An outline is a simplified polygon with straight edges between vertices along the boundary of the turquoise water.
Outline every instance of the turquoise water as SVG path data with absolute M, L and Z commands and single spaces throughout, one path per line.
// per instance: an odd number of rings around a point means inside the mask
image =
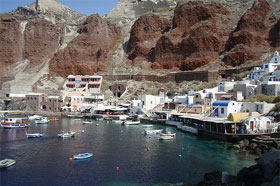
M 176 128 L 158 125 L 154 125 L 154 129 L 160 128 L 177 133 L 176 139 L 169 141 L 159 141 L 157 137 L 147 138 L 141 125 L 137 126 L 124 126 L 110 122 L 104 121 L 97 121 L 93 124 L 82 124 L 82 121 L 75 121 L 65 118 L 60 121 L 51 123 L 47 125 L 37 125 L 32 122 L 30 127 L 26 129 L 0 129 L 0 159 L 9 158 L 15 159 L 17 162 L 14 166 L 1 171 L 1 185 L 26 185 L 30 186 L 41 185 L 111 185 L 115 186 L 124 185 L 151 185 L 163 183 L 176 183 L 181 182 L 196 183 L 202 180 L 205 173 L 215 170 L 223 171 L 227 171 L 232 174 L 236 174 L 241 168 L 254 164 L 254 156 L 244 153 L 238 153 L 233 149 L 231 144 L 208 139 L 204 139 L 177 131 Z M 84 153 L 89 151 L 95 155 L 92 159 L 76 161 L 69 161 L 69 158 L 74 154 Z M 56 135 L 62 131 L 69 131 L 71 130 L 76 132 L 75 138 L 63 139 L 58 138 Z M 45 137 L 38 139 L 26 139 L 25 133 L 30 133 L 41 132 L 45 133 Z M 119 166 L 119 172 L 115 169 Z M 148 145 L 149 151 L 146 150 Z

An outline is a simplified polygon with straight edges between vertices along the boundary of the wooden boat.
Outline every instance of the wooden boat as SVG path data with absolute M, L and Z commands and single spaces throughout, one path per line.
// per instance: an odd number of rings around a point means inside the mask
M 24 128 L 29 126 L 30 124 L 27 122 L 23 122 L 23 119 L 21 118 L 6 118 L 5 120 L 1 122 L 1 127 L 6 128 L 10 128 L 8 129 L 15 128 Z
M 124 120 L 123 125 L 136 125 L 140 124 L 140 121 L 136 121 L 129 120 L 125 121 Z
M 39 120 L 35 120 L 35 123 L 38 124 L 48 124 L 50 120 L 49 121 L 47 117 L 43 117 Z
M 175 136 L 166 135 L 164 136 L 159 136 L 159 140 L 171 140 L 175 138 Z
M 71 131 L 70 133 L 70 131 L 66 133 L 62 132 L 61 134 L 58 134 L 58 138 L 59 137 L 63 138 L 74 137 L 75 133 L 76 132 Z
M 92 157 L 94 155 L 91 153 L 85 153 L 81 154 L 73 155 L 73 159 L 76 160 L 87 159 Z
M 11 166 L 15 164 L 17 162 L 15 160 L 11 159 L 3 159 L 5 160 L 1 160 L 0 163 L 0 168 L 6 168 Z
M 31 134 L 26 134 L 26 137 L 29 138 L 36 138 L 43 137 L 43 134 L 41 133 L 35 133 Z

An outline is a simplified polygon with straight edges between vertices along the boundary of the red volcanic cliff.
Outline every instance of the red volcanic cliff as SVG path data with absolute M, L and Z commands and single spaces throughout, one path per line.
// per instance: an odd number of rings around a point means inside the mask
M 120 29 L 110 24 L 101 18 L 97 15 L 93 15 L 89 17 L 81 27 L 79 31 L 80 35 L 78 36 L 69 43 L 66 48 L 57 52 L 52 60 L 51 60 L 49 65 L 50 73 L 60 75 L 65 77 L 70 74 L 92 74 L 96 72 L 104 71 L 106 67 L 105 66 L 104 62 L 109 59 L 109 55 L 111 51 L 116 47 L 117 42 L 121 37 Z
M 17 20 L 11 16 L 3 15 L 1 16 L 0 17 L 0 65 L 1 63 L 0 68 L 1 72 L 0 77 L 6 77 L 10 75 L 7 69 L 10 65 L 12 65 L 17 61 L 23 60 L 22 59 L 22 45 L 23 41 L 21 31 L 20 21 Z
M 269 30 L 269 16 L 271 8 L 268 2 L 264 0 L 260 0 L 255 2 L 253 6 L 243 15 L 238 23 L 237 27 L 228 41 L 227 46 L 227 51 L 230 51 L 224 56 L 223 60 L 227 65 L 236 66 L 246 63 L 247 61 L 259 59 L 263 51 L 267 50 L 270 48 L 269 44 L 266 39 L 267 39 Z
M 152 68 L 162 68 L 166 69 L 177 68 L 181 70 L 191 70 L 216 59 L 219 57 L 219 53 L 223 51 L 231 29 L 231 21 L 229 17 L 229 11 L 224 7 L 215 3 L 209 4 L 205 4 L 202 2 L 189 2 L 176 8 L 174 12 L 174 16 L 172 25 L 172 29 L 162 32 L 164 28 L 158 32 L 153 32 L 154 39 L 149 38 L 150 44 L 149 61 L 153 62 Z M 142 22 L 146 21 L 147 23 L 133 25 L 133 32 L 131 32 L 130 46 L 130 50 L 135 50 L 138 52 L 134 52 L 134 58 L 143 53 L 148 54 L 147 46 L 144 51 L 140 46 L 144 44 L 146 35 L 138 32 L 137 35 L 134 30 L 145 30 L 147 24 L 149 24 L 149 19 L 141 19 Z M 161 25 L 160 18 L 152 20 L 157 22 L 149 25 Z M 137 44 L 133 41 L 137 40 Z
M 55 25 L 48 21 L 41 19 L 36 19 L 28 21 L 28 22 L 25 29 L 24 36 L 24 58 L 28 59 L 31 63 L 31 67 L 37 65 L 38 65 L 53 57 L 54 54 L 57 50 L 61 44 L 63 40 L 64 29 L 62 25 Z
M 166 19 L 162 18 L 157 15 L 151 14 L 146 14 L 142 16 L 141 16 L 134 24 L 131 30 L 131 34 L 130 39 L 128 45 L 128 58 L 131 60 L 136 61 L 141 59 L 142 58 L 149 60 L 150 55 L 149 57 L 150 50 L 154 47 L 156 42 L 159 38 L 161 34 L 170 29 L 171 25 L 171 23 Z

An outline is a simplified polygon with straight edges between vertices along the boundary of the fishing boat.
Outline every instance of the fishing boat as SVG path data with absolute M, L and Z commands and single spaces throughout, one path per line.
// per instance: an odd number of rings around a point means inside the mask
M 49 121 L 47 117 L 43 117 L 39 120 L 35 120 L 35 123 L 38 124 L 48 124 L 50 120 Z
M 74 137 L 75 133 L 76 132 L 70 131 L 66 133 L 63 132 L 59 134 L 58 133 L 58 137 L 64 138 L 73 137 Z
M 26 134 L 26 137 L 29 138 L 36 138 L 43 137 L 43 134 L 41 133 L 35 133 L 31 134 Z
M 85 153 L 81 154 L 73 155 L 73 159 L 76 160 L 78 160 L 90 158 L 94 155 L 91 153 Z
M 31 116 L 28 116 L 28 119 L 31 120 L 40 120 L 41 118 L 41 116 L 39 115 L 35 115 Z
M 146 128 L 145 133 L 145 134 L 150 135 L 156 135 L 161 133 L 163 129 L 151 130 L 147 130 Z
M 8 128 L 12 129 L 10 128 L 24 128 L 29 126 L 30 124 L 27 122 L 23 122 L 23 119 L 21 118 L 6 118 L 5 120 L 1 122 L 1 127 L 9 129 Z
M 123 125 L 136 125 L 140 124 L 140 121 L 136 121 L 129 120 L 125 121 L 124 120 Z
M 159 140 L 170 140 L 175 138 L 175 136 L 165 135 L 163 136 L 159 136 Z
M 11 166 L 15 164 L 17 162 L 15 160 L 11 159 L 4 159 L 0 161 L 0 168 L 6 168 Z
M 83 121 L 83 124 L 92 124 L 94 122 L 90 121 Z

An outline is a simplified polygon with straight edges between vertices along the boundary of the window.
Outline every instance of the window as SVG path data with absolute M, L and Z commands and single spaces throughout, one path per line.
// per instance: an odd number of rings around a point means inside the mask
M 29 100 L 29 97 L 27 97 L 27 100 Z
M 151 104 L 153 104 L 152 100 L 150 103 Z
M 221 108 L 221 114 L 224 114 L 224 108 Z
M 36 100 L 36 97 L 33 99 Z
M 51 107 L 49 107 L 49 110 L 51 110 Z
M 268 68 L 268 64 L 267 65 L 266 63 L 265 68 Z
M 197 98 L 200 96 L 196 95 L 196 99 Z
M 33 100 L 32 96 L 30 99 Z

